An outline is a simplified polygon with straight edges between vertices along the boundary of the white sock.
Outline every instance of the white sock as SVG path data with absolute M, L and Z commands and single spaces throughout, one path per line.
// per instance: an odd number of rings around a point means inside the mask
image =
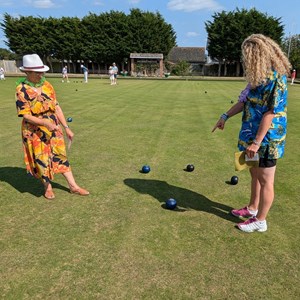
M 252 210 L 247 207 L 248 211 L 252 214 L 256 214 L 257 212 L 257 210 Z
M 256 217 L 256 219 L 259 223 L 261 225 L 265 225 L 266 224 L 266 220 L 258 220 Z

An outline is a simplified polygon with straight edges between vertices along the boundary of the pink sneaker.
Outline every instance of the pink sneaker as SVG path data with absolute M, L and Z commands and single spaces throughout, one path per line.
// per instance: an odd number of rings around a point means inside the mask
M 253 213 L 249 211 L 247 206 L 245 207 L 240 209 L 234 210 L 231 211 L 231 214 L 237 217 L 245 217 L 243 218 L 255 217 L 257 215 L 257 211 L 254 211 Z
M 255 218 L 257 217 L 252 217 L 244 222 L 237 224 L 237 227 L 241 230 L 245 232 L 255 232 L 253 231 L 263 232 L 267 231 L 267 223 L 264 219 L 264 221 L 260 221 Z

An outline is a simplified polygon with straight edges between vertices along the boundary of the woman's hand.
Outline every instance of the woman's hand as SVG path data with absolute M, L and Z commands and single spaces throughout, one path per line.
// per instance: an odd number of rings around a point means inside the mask
M 222 130 L 224 129 L 225 125 L 225 120 L 222 118 L 220 118 L 212 130 L 213 133 L 216 129 L 217 128 L 221 129 Z
M 66 134 L 68 139 L 71 141 L 73 140 L 74 134 L 70 128 L 65 128 Z
M 45 127 L 51 132 L 59 130 L 59 126 L 54 123 L 50 122 L 52 121 L 45 120 L 44 123 L 44 127 Z

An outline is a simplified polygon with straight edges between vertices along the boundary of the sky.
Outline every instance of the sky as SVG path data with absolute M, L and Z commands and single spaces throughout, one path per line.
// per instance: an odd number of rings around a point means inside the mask
M 131 8 L 137 8 L 143 11 L 159 12 L 167 23 L 172 25 L 177 37 L 176 41 L 178 46 L 185 47 L 206 47 L 207 34 L 205 28 L 205 22 L 214 20 L 212 17 L 214 13 L 224 11 L 232 11 L 237 8 L 242 9 L 248 9 L 255 8 L 259 11 L 275 18 L 281 18 L 281 22 L 285 27 L 285 36 L 300 33 L 300 0 L 20 0 L 0 0 L 0 22 L 3 22 L 3 14 L 6 13 L 14 17 L 22 16 L 49 17 L 60 18 L 64 16 L 81 18 L 91 13 L 99 14 L 113 10 L 122 12 L 129 14 Z M 7 48 L 4 41 L 6 36 L 0 28 L 0 48 Z

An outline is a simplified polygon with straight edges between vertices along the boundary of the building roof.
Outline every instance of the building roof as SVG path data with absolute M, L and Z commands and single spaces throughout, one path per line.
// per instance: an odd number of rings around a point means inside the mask
M 191 63 L 197 63 L 195 62 L 201 63 L 205 63 L 205 47 L 173 47 L 170 51 L 168 55 L 168 60 L 172 62 L 185 61 Z

